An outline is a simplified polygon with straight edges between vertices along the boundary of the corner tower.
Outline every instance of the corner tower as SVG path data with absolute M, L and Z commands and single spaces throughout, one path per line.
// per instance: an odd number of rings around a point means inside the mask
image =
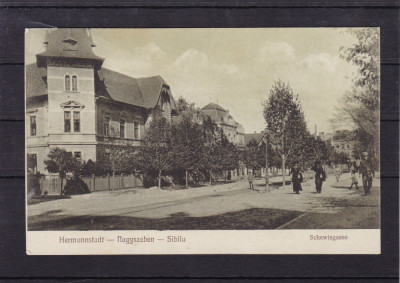
M 96 160 L 95 101 L 95 71 L 101 68 L 104 59 L 95 55 L 92 49 L 95 46 L 89 29 L 69 29 L 52 29 L 47 32 L 43 43 L 46 49 L 44 52 L 36 55 L 38 68 L 46 68 L 47 76 L 48 106 L 48 142 L 49 150 L 56 147 L 63 148 L 74 153 L 76 157 L 85 160 L 91 159 Z

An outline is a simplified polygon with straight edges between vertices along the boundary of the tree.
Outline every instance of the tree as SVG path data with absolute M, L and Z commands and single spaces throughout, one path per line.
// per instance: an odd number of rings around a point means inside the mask
M 217 126 L 212 120 L 209 116 L 205 116 L 201 125 L 201 131 L 203 136 L 203 140 L 204 144 L 201 159 L 199 160 L 199 164 L 201 168 L 209 177 L 209 182 L 211 186 L 212 183 L 213 175 L 222 172 L 222 166 L 224 155 L 223 148 L 221 142 L 221 132 Z
M 349 29 L 349 33 L 353 34 L 358 41 L 351 47 L 341 47 L 341 58 L 354 64 L 357 68 L 357 73 L 352 80 L 354 84 L 352 90 L 344 94 L 336 111 L 335 118 L 331 121 L 337 125 L 341 125 L 345 124 L 349 127 L 355 129 L 357 133 L 356 138 L 358 148 L 363 151 L 368 151 L 377 161 L 379 157 L 379 119 L 380 97 L 380 83 L 379 30 L 376 28 Z
M 100 170 L 103 174 L 105 173 L 109 174 L 110 172 L 113 176 L 117 173 L 135 173 L 134 157 L 135 153 L 135 148 L 130 145 L 125 143 L 120 137 L 119 130 L 112 127 L 110 129 L 110 135 L 107 137 L 105 146 L 98 151 L 97 156 L 97 164 Z
M 177 112 L 181 115 L 187 112 L 192 112 L 196 110 L 196 107 L 194 103 L 189 103 L 185 98 L 181 97 L 179 97 L 177 103 Z
M 55 148 L 50 151 L 48 155 L 49 159 L 44 161 L 47 170 L 51 173 L 59 173 L 61 180 L 61 184 L 60 195 L 64 194 L 63 193 L 63 179 L 65 178 L 67 173 L 74 173 L 74 174 L 80 170 L 81 164 L 72 154 L 72 152 L 67 152 L 65 149 Z
M 227 175 L 228 171 L 236 169 L 238 167 L 239 159 L 239 153 L 235 145 L 229 141 L 225 134 L 224 134 L 222 129 L 220 129 L 220 134 L 219 132 L 220 139 L 217 145 L 218 147 L 218 153 L 220 157 L 219 160 L 221 169 L 223 170 L 224 174 L 225 181 L 226 181 L 228 176 Z
M 309 134 L 304 115 L 301 108 L 298 96 L 295 97 L 290 86 L 279 80 L 274 83 L 274 84 L 267 99 L 264 103 L 264 117 L 267 124 L 267 128 L 274 136 L 277 140 L 276 148 L 281 156 L 282 164 L 282 173 L 283 186 L 285 186 L 285 174 L 286 162 L 288 159 L 295 160 L 296 156 L 299 155 L 308 134 Z
M 264 144 L 260 147 L 257 142 L 253 139 L 246 145 L 244 161 L 247 167 L 255 169 L 258 169 L 264 166 L 265 166 L 265 146 Z
M 136 171 L 145 174 L 150 174 L 153 172 L 157 172 L 158 187 L 161 188 L 161 180 L 163 172 L 171 168 L 171 165 L 173 161 L 172 146 L 171 141 L 172 137 L 171 126 L 164 117 L 151 122 L 150 126 L 147 130 L 137 153 L 136 158 L 137 162 L 135 164 Z
M 177 122 L 173 124 L 172 129 L 172 134 L 171 153 L 173 156 L 173 164 L 175 168 L 180 169 L 185 171 L 185 187 L 188 188 L 188 174 L 193 171 L 199 169 L 201 166 L 200 162 L 204 153 L 205 149 L 205 144 L 204 137 L 202 133 L 202 129 L 200 125 L 193 122 L 190 116 L 182 116 Z
M 326 142 L 321 140 L 320 137 L 316 137 L 314 142 L 315 154 L 315 159 L 317 159 L 323 162 L 323 163 L 327 163 L 330 164 L 330 160 L 329 159 L 330 155 L 334 152 L 334 148 L 330 144 Z
M 335 165 L 339 165 L 348 164 L 349 162 L 349 157 L 346 153 L 342 152 L 333 151 L 331 154 L 330 158 L 333 164 L 334 163 Z
M 97 164 L 90 159 L 88 161 L 83 163 L 81 168 L 81 172 L 80 172 L 82 176 L 86 176 L 86 177 L 94 175 L 97 175 Z

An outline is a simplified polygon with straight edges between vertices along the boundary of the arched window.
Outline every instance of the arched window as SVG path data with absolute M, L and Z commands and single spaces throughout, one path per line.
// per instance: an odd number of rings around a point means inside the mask
M 70 91 L 70 77 L 71 76 L 67 75 L 65 77 L 65 89 L 66 91 Z
M 73 75 L 75 76 L 72 76 L 72 91 L 77 91 L 77 76 Z

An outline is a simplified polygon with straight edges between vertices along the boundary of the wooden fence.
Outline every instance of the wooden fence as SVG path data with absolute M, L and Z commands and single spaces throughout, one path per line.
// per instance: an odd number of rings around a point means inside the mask
M 118 175 L 114 176 L 94 177 L 82 177 L 83 182 L 85 182 L 91 192 L 98 191 L 113 190 L 126 188 L 130 188 L 143 187 L 142 181 L 137 177 L 133 175 Z M 43 195 L 46 191 L 48 195 L 55 195 L 60 194 L 61 182 L 60 177 L 56 176 L 47 176 L 45 177 L 41 177 L 40 182 L 40 189 Z M 66 178 L 63 181 L 63 188 L 66 184 Z

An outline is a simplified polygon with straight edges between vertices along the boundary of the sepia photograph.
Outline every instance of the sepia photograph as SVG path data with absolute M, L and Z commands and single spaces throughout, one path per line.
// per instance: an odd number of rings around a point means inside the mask
M 41 28 L 25 30 L 25 78 L 26 214 L 27 245 L 49 241 L 46 232 L 54 232 L 56 244 L 79 250 L 79 244 L 141 245 L 155 243 L 188 244 L 186 253 L 197 252 L 214 247 L 205 238 L 196 245 L 190 235 L 208 231 L 219 233 L 216 240 L 223 249 L 222 253 L 244 253 L 229 244 L 234 240 L 253 239 L 251 252 L 262 251 L 254 239 L 272 231 L 293 233 L 299 230 L 311 241 L 335 243 L 327 249 L 346 253 L 346 248 L 337 248 L 340 242 L 359 241 L 350 233 L 375 231 L 374 246 L 380 247 L 380 28 L 195 28 L 149 29 Z M 279 246 L 279 238 L 268 244 Z M 46 254 L 52 254 L 50 243 Z M 101 231 L 115 231 L 112 235 Z

